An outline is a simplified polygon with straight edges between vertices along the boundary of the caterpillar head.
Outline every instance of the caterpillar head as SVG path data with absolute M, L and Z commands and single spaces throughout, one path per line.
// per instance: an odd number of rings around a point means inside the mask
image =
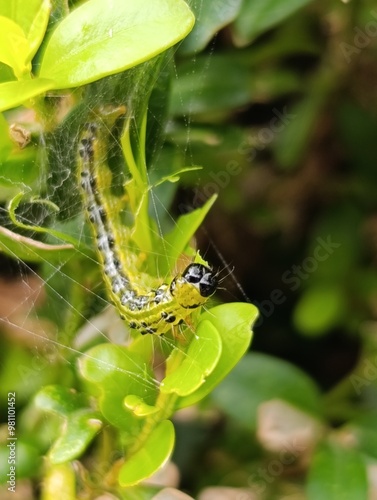
M 189 265 L 183 272 L 183 273 L 172 280 L 170 287 L 170 291 L 172 295 L 183 308 L 187 308 L 189 309 L 198 307 L 204 303 L 210 296 L 214 294 L 218 286 L 218 281 L 216 276 L 211 269 L 201 264 L 195 263 Z

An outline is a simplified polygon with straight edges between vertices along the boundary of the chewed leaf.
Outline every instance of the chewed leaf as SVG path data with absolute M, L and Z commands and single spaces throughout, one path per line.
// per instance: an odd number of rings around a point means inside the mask
M 166 394 L 169 393 L 175 393 L 180 396 L 185 396 L 192 393 L 205 382 L 206 378 L 213 370 L 220 357 L 222 348 L 221 339 L 218 331 L 209 320 L 200 321 L 197 331 L 184 355 L 184 359 L 182 361 L 182 352 L 178 349 L 174 350 L 167 361 L 167 375 L 161 383 L 161 392 Z
M 98 413 L 91 410 L 80 410 L 69 415 L 63 428 L 61 435 L 54 444 L 49 453 L 49 458 L 53 464 L 63 463 L 74 459 L 81 455 L 102 427 L 102 422 L 99 417 Z
M 48 43 L 41 64 L 40 77 L 55 79 L 56 84 L 55 88 L 70 88 L 89 83 L 109 75 L 114 74 L 137 65 L 157 55 L 181 40 L 192 29 L 194 17 L 184 0 L 162 0 L 130 2 L 122 0 L 113 0 L 104 6 L 103 0 L 89 0 L 74 10 L 57 26 Z
M 175 440 L 174 425 L 168 420 L 164 420 L 155 428 L 140 450 L 126 460 L 120 471 L 119 478 L 119 482 L 122 487 L 132 486 L 137 484 L 141 481 L 146 479 L 160 469 L 168 460 L 172 452 Z
M 195 403 L 211 392 L 214 387 L 225 377 L 236 364 L 244 354 L 249 346 L 252 336 L 252 332 L 251 328 L 258 315 L 258 311 L 256 307 L 251 304 L 243 303 L 232 303 L 214 307 L 201 316 L 202 321 L 207 320 L 216 328 L 220 335 L 222 344 L 222 349 L 220 357 L 214 369 L 208 376 L 202 385 L 193 393 L 177 401 L 177 408 L 182 408 L 191 405 Z

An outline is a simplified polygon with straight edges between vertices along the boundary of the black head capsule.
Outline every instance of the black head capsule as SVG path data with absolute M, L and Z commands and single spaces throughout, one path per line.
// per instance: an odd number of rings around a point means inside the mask
M 214 294 L 218 286 L 218 281 L 216 276 L 211 269 L 201 264 L 195 263 L 189 265 L 182 274 L 183 279 L 188 283 L 194 286 L 199 289 L 200 295 L 205 298 L 209 297 Z

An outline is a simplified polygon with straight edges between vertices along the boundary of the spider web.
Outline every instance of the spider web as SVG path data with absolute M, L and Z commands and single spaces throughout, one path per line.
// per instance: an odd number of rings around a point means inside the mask
M 130 340 L 128 329 L 106 297 L 104 284 L 98 272 L 96 280 L 91 282 L 80 269 L 73 273 L 70 264 L 81 257 L 97 262 L 95 254 L 87 256 L 78 247 L 75 254 L 53 263 L 46 258 L 38 267 L 22 262 L 18 270 L 19 279 L 8 286 L 3 285 L 9 300 L 2 299 L 1 323 L 3 331 L 11 338 L 15 338 L 20 344 L 28 347 L 33 354 L 20 359 L 15 368 L 20 387 L 31 387 L 23 391 L 25 398 L 33 393 L 33 378 L 45 380 L 44 372 L 55 365 L 68 364 L 75 370 L 78 357 L 89 356 L 86 351 L 91 346 L 103 341 L 125 346 Z M 59 206 L 59 215 L 51 227 L 69 229 L 71 236 L 81 242 L 89 243 L 94 249 L 93 235 L 89 231 L 81 198 L 77 188 L 77 179 L 74 168 L 78 138 L 66 142 L 65 149 L 54 146 L 42 132 L 40 139 L 38 158 L 42 174 L 33 190 L 42 192 L 44 200 L 55 203 Z M 173 226 L 176 222 L 168 207 L 174 196 L 174 185 L 164 184 L 163 188 L 151 189 L 150 206 L 161 236 L 167 225 Z M 17 212 L 17 219 L 27 225 L 44 227 L 51 217 L 50 207 L 37 203 L 31 206 L 25 203 Z M 153 160 L 149 166 L 150 185 L 160 176 L 159 169 L 170 153 L 164 148 L 162 141 L 153 146 Z M 190 115 L 184 115 L 183 122 L 186 132 L 186 141 L 181 151 L 186 158 L 186 164 L 194 164 L 190 147 Z M 79 113 L 86 113 L 94 109 L 107 97 L 100 93 L 79 108 Z M 168 335 L 153 339 L 156 351 L 165 344 L 182 350 L 179 343 Z M 137 380 L 147 387 L 159 386 L 161 377 L 156 369 L 155 376 Z M 73 96 L 61 94 L 50 97 L 53 107 L 59 101 L 61 106 Z M 52 156 L 58 160 L 59 170 L 51 173 L 47 167 L 47 159 Z M 72 194 L 65 199 L 60 196 L 66 182 L 72 186 Z M 165 128 L 160 116 L 151 113 L 149 119 L 153 120 L 155 125 Z M 142 87 L 144 79 L 140 71 L 144 71 L 146 81 L 149 68 L 147 64 L 144 70 L 138 69 L 138 82 Z M 39 233 L 30 231 L 26 235 L 39 239 Z M 171 53 L 165 60 L 165 67 L 170 63 Z M 14 301 L 9 291 L 14 286 Z M 68 290 L 76 294 L 74 301 Z M 161 282 L 167 278 L 161 275 Z M 66 129 L 62 129 L 62 134 L 66 134 Z M 38 214 L 32 213 L 36 207 Z M 143 93 L 138 87 L 135 91 Z M 197 78 L 204 77 L 198 73 Z

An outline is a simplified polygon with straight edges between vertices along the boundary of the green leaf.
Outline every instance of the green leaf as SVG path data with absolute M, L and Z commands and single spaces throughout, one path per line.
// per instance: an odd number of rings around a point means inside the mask
M 217 306 L 204 313 L 200 318 L 198 329 L 202 320 L 208 320 L 216 329 L 220 335 L 222 344 L 222 348 L 220 357 L 214 369 L 207 377 L 204 383 L 193 393 L 188 396 L 182 398 L 177 401 L 177 408 L 182 408 L 196 403 L 210 393 L 219 383 L 233 368 L 237 364 L 248 348 L 252 337 L 252 325 L 257 320 L 258 312 L 254 305 L 243 303 L 232 303 Z
M 307 486 L 307 495 L 308 500 L 347 500 L 364 499 L 368 498 L 368 487 L 365 463 L 362 457 L 358 452 L 351 449 L 342 448 L 335 444 L 326 444 L 316 451 L 311 464 Z
M 88 407 L 88 402 L 85 396 L 65 387 L 53 385 L 42 388 L 35 397 L 35 403 L 38 408 L 64 417 L 65 421 L 59 437 L 55 442 L 49 453 L 50 461 L 55 464 L 66 462 L 69 460 L 73 460 L 83 453 L 103 425 L 99 417 L 99 413 L 94 411 Z
M 14 74 L 12 70 L 9 66 L 5 64 L 0 62 L 0 83 L 12 81 L 16 81 L 15 75 Z
M 189 3 L 195 15 L 196 21 L 195 26 L 190 34 L 182 43 L 179 50 L 184 54 L 190 54 L 202 50 L 219 30 L 233 21 L 239 12 L 243 0 L 234 0 L 230 2 L 227 0 L 213 0 L 205 2 L 201 0 L 195 0 Z
M 134 395 L 130 395 L 125 397 L 124 403 L 126 407 L 132 411 L 135 415 L 140 416 L 148 416 L 158 412 L 159 408 L 153 405 L 147 405 L 142 398 Z
M 165 236 L 166 243 L 164 246 L 164 253 L 159 264 L 159 268 L 163 274 L 166 270 L 166 265 L 169 264 L 171 266 L 175 265 L 179 256 L 183 253 L 193 236 L 202 223 L 207 214 L 216 200 L 218 195 L 213 195 L 203 206 L 187 214 L 180 216 L 172 231 Z
M 273 27 L 304 6 L 310 3 L 311 0 L 291 0 L 288 2 L 285 0 L 265 0 L 262 2 L 259 0 L 244 0 L 240 11 L 234 25 L 235 36 L 238 45 L 248 45 L 252 40 L 265 31 Z
M 76 250 L 73 245 L 68 244 L 56 245 L 51 245 L 20 235 L 0 226 L 0 251 L 3 252 L 11 257 L 26 261 L 27 262 L 43 262 L 47 261 L 51 263 L 60 261 L 63 259 L 67 259 L 75 254 Z
M 311 287 L 303 294 L 296 306 L 293 317 L 294 323 L 299 332 L 305 335 L 315 336 L 324 334 L 334 327 L 340 324 L 345 315 L 347 308 L 346 298 L 343 287 L 338 285 L 324 284 L 319 284 Z
M 312 379 L 296 367 L 284 361 L 260 353 L 250 353 L 242 359 L 226 379 L 214 392 L 212 396 L 216 403 L 228 414 L 245 426 L 254 430 L 256 426 L 256 413 L 260 404 L 271 399 L 281 399 L 315 416 L 321 415 L 321 403 L 319 391 Z
M 202 320 L 199 324 L 194 336 L 191 341 L 187 350 L 183 353 L 184 357 L 182 361 L 182 351 L 178 349 L 173 350 L 167 361 L 166 376 L 161 382 L 160 391 L 165 394 L 174 393 L 180 396 L 186 396 L 192 393 L 200 387 L 205 381 L 208 376 L 214 369 L 220 357 L 222 347 L 220 334 L 209 320 Z
M 95 392 L 100 393 L 100 408 L 102 413 L 109 422 L 131 434 L 139 431 L 142 424 L 142 419 L 135 416 L 133 409 L 124 404 L 127 396 L 134 395 L 147 405 L 153 406 L 157 395 L 157 385 L 150 367 L 150 363 L 146 364 L 145 360 L 135 352 L 130 352 L 126 347 L 109 344 L 102 344 L 91 349 L 80 358 L 79 365 L 82 376 L 91 383 Z
M 173 424 L 168 420 L 164 420 L 154 429 L 140 450 L 133 455 L 126 459 L 125 463 L 120 470 L 119 478 L 119 482 L 122 487 L 127 487 L 135 485 L 141 481 L 146 479 L 163 467 L 171 455 L 173 449 L 175 437 L 174 428 Z
M 3 171 L 4 167 L 3 164 L 8 157 L 14 146 L 14 145 L 10 137 L 9 130 L 9 125 L 2 113 L 0 116 L 0 178 L 4 175 Z
M 63 386 L 55 385 L 50 385 L 42 388 L 35 396 L 35 404 L 41 409 L 66 417 L 72 413 L 89 405 L 85 397 L 74 390 Z
M 103 0 L 89 0 L 73 11 L 57 26 L 48 43 L 41 62 L 40 77 L 55 79 L 55 88 L 69 88 L 85 84 L 132 67 L 154 57 L 179 41 L 192 29 L 194 18 L 186 3 L 182 0 L 142 0 L 134 1 L 114 0 L 104 7 Z
M 0 84 L 0 111 L 2 111 L 24 104 L 26 105 L 28 100 L 45 92 L 55 86 L 52 80 L 43 78 L 36 78 L 31 80 L 14 81 L 6 82 Z
M 20 26 L 12 20 L 4 16 L 0 16 L 0 61 L 12 68 L 16 77 L 21 78 L 30 72 L 31 68 L 29 56 L 30 50 L 29 43 L 25 36 L 24 32 Z
M 71 413 L 67 418 L 60 435 L 49 452 L 49 457 L 52 464 L 58 464 L 73 460 L 81 455 L 102 427 L 102 422 L 99 418 L 99 413 L 89 409 L 85 409 Z
M 49 0 L 29 0 L 26 2 L 23 0 L 11 0 L 11 1 L 0 3 L 0 14 L 11 19 L 21 27 L 29 43 L 29 61 L 33 57 L 41 42 L 45 33 L 51 9 L 51 5 Z

